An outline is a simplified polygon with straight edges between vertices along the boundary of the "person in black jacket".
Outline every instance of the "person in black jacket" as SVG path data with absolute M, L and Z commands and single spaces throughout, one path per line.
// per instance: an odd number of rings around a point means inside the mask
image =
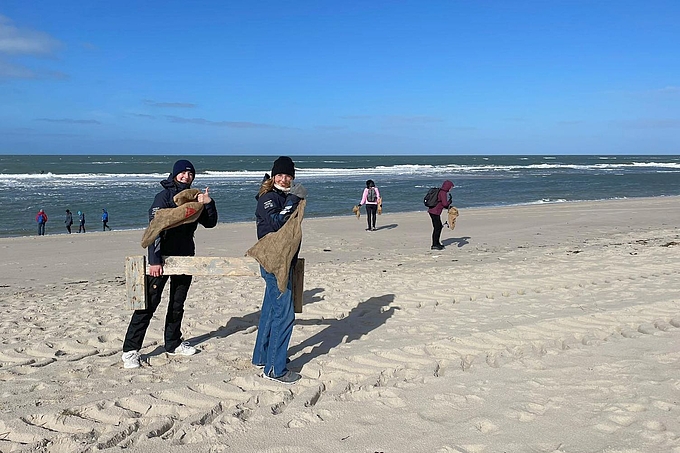
M 136 310 L 133 314 L 124 340 L 122 359 L 125 368 L 136 368 L 140 366 L 140 358 L 139 351 L 142 346 L 145 334 L 153 315 L 160 303 L 164 286 L 169 278 L 163 274 L 162 256 L 193 256 L 195 252 L 194 233 L 199 223 L 209 229 L 217 224 L 218 216 L 215 203 L 208 194 L 210 189 L 206 188 L 204 193 L 199 193 L 197 199 L 204 207 L 197 221 L 162 231 L 152 244 L 148 247 L 149 277 L 147 278 L 149 306 L 144 310 Z M 171 275 L 170 280 L 170 299 L 165 321 L 164 346 L 168 354 L 189 356 L 196 353 L 196 349 L 182 340 L 181 325 L 184 312 L 184 304 L 192 279 L 192 275 Z M 183 190 L 190 188 L 195 176 L 195 168 L 189 160 L 179 160 L 174 164 L 172 172 L 167 179 L 162 181 L 163 190 L 157 194 L 149 211 L 149 219 L 152 220 L 159 209 L 177 207 L 172 198 Z
M 71 211 L 68 209 L 65 210 L 66 214 L 64 223 L 65 223 L 68 234 L 71 234 L 71 227 L 73 223 L 73 217 Z

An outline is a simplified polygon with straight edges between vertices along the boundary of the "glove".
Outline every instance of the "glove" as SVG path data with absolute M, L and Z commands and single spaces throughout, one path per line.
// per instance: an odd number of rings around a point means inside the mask
M 291 189 L 289 193 L 293 195 L 295 195 L 301 199 L 305 199 L 307 196 L 307 189 L 301 184 L 294 184 L 291 188 Z

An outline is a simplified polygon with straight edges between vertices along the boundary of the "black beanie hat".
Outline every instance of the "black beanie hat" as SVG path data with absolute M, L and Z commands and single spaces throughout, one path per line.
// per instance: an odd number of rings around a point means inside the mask
M 195 169 L 193 165 L 190 161 L 182 159 L 177 161 L 174 163 L 172 172 L 169 179 L 173 179 L 180 173 L 186 171 L 190 171 L 195 177 Z
M 278 174 L 285 174 L 289 175 L 295 179 L 295 169 L 294 164 L 291 158 L 285 156 L 281 156 L 275 160 L 272 169 L 272 177 Z

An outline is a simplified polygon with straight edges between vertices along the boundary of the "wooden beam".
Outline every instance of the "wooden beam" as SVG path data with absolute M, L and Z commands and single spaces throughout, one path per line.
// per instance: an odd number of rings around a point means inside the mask
M 131 256 L 125 259 L 126 294 L 126 308 L 133 310 L 142 310 L 147 308 L 147 301 L 146 268 L 146 256 Z
M 253 258 L 222 257 L 168 256 L 163 256 L 163 273 L 166 275 L 187 275 L 210 276 L 226 276 L 230 277 L 253 276 L 260 276 L 259 265 Z
M 163 256 L 163 275 L 187 275 L 210 276 L 239 277 L 251 277 L 260 275 L 259 264 L 253 258 L 223 257 Z M 149 272 L 145 256 L 128 256 L 125 261 L 126 292 L 127 296 L 126 305 L 128 309 L 141 310 L 148 308 L 147 300 L 148 294 L 146 279 Z M 294 309 L 295 313 L 302 313 L 304 282 L 304 258 L 298 258 L 297 263 L 293 271 L 293 280 L 292 285 Z

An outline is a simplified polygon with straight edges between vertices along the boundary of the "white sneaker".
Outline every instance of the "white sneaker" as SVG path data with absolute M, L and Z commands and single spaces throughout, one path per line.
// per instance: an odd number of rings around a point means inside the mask
M 140 355 L 138 350 L 132 350 L 134 351 L 123 352 L 122 357 L 124 368 L 128 369 L 137 368 L 141 366 L 140 359 Z
M 180 345 L 176 347 L 174 351 L 168 351 L 166 352 L 170 355 L 176 355 L 189 356 L 193 355 L 197 352 L 196 348 L 190 346 L 189 342 L 184 341 Z

